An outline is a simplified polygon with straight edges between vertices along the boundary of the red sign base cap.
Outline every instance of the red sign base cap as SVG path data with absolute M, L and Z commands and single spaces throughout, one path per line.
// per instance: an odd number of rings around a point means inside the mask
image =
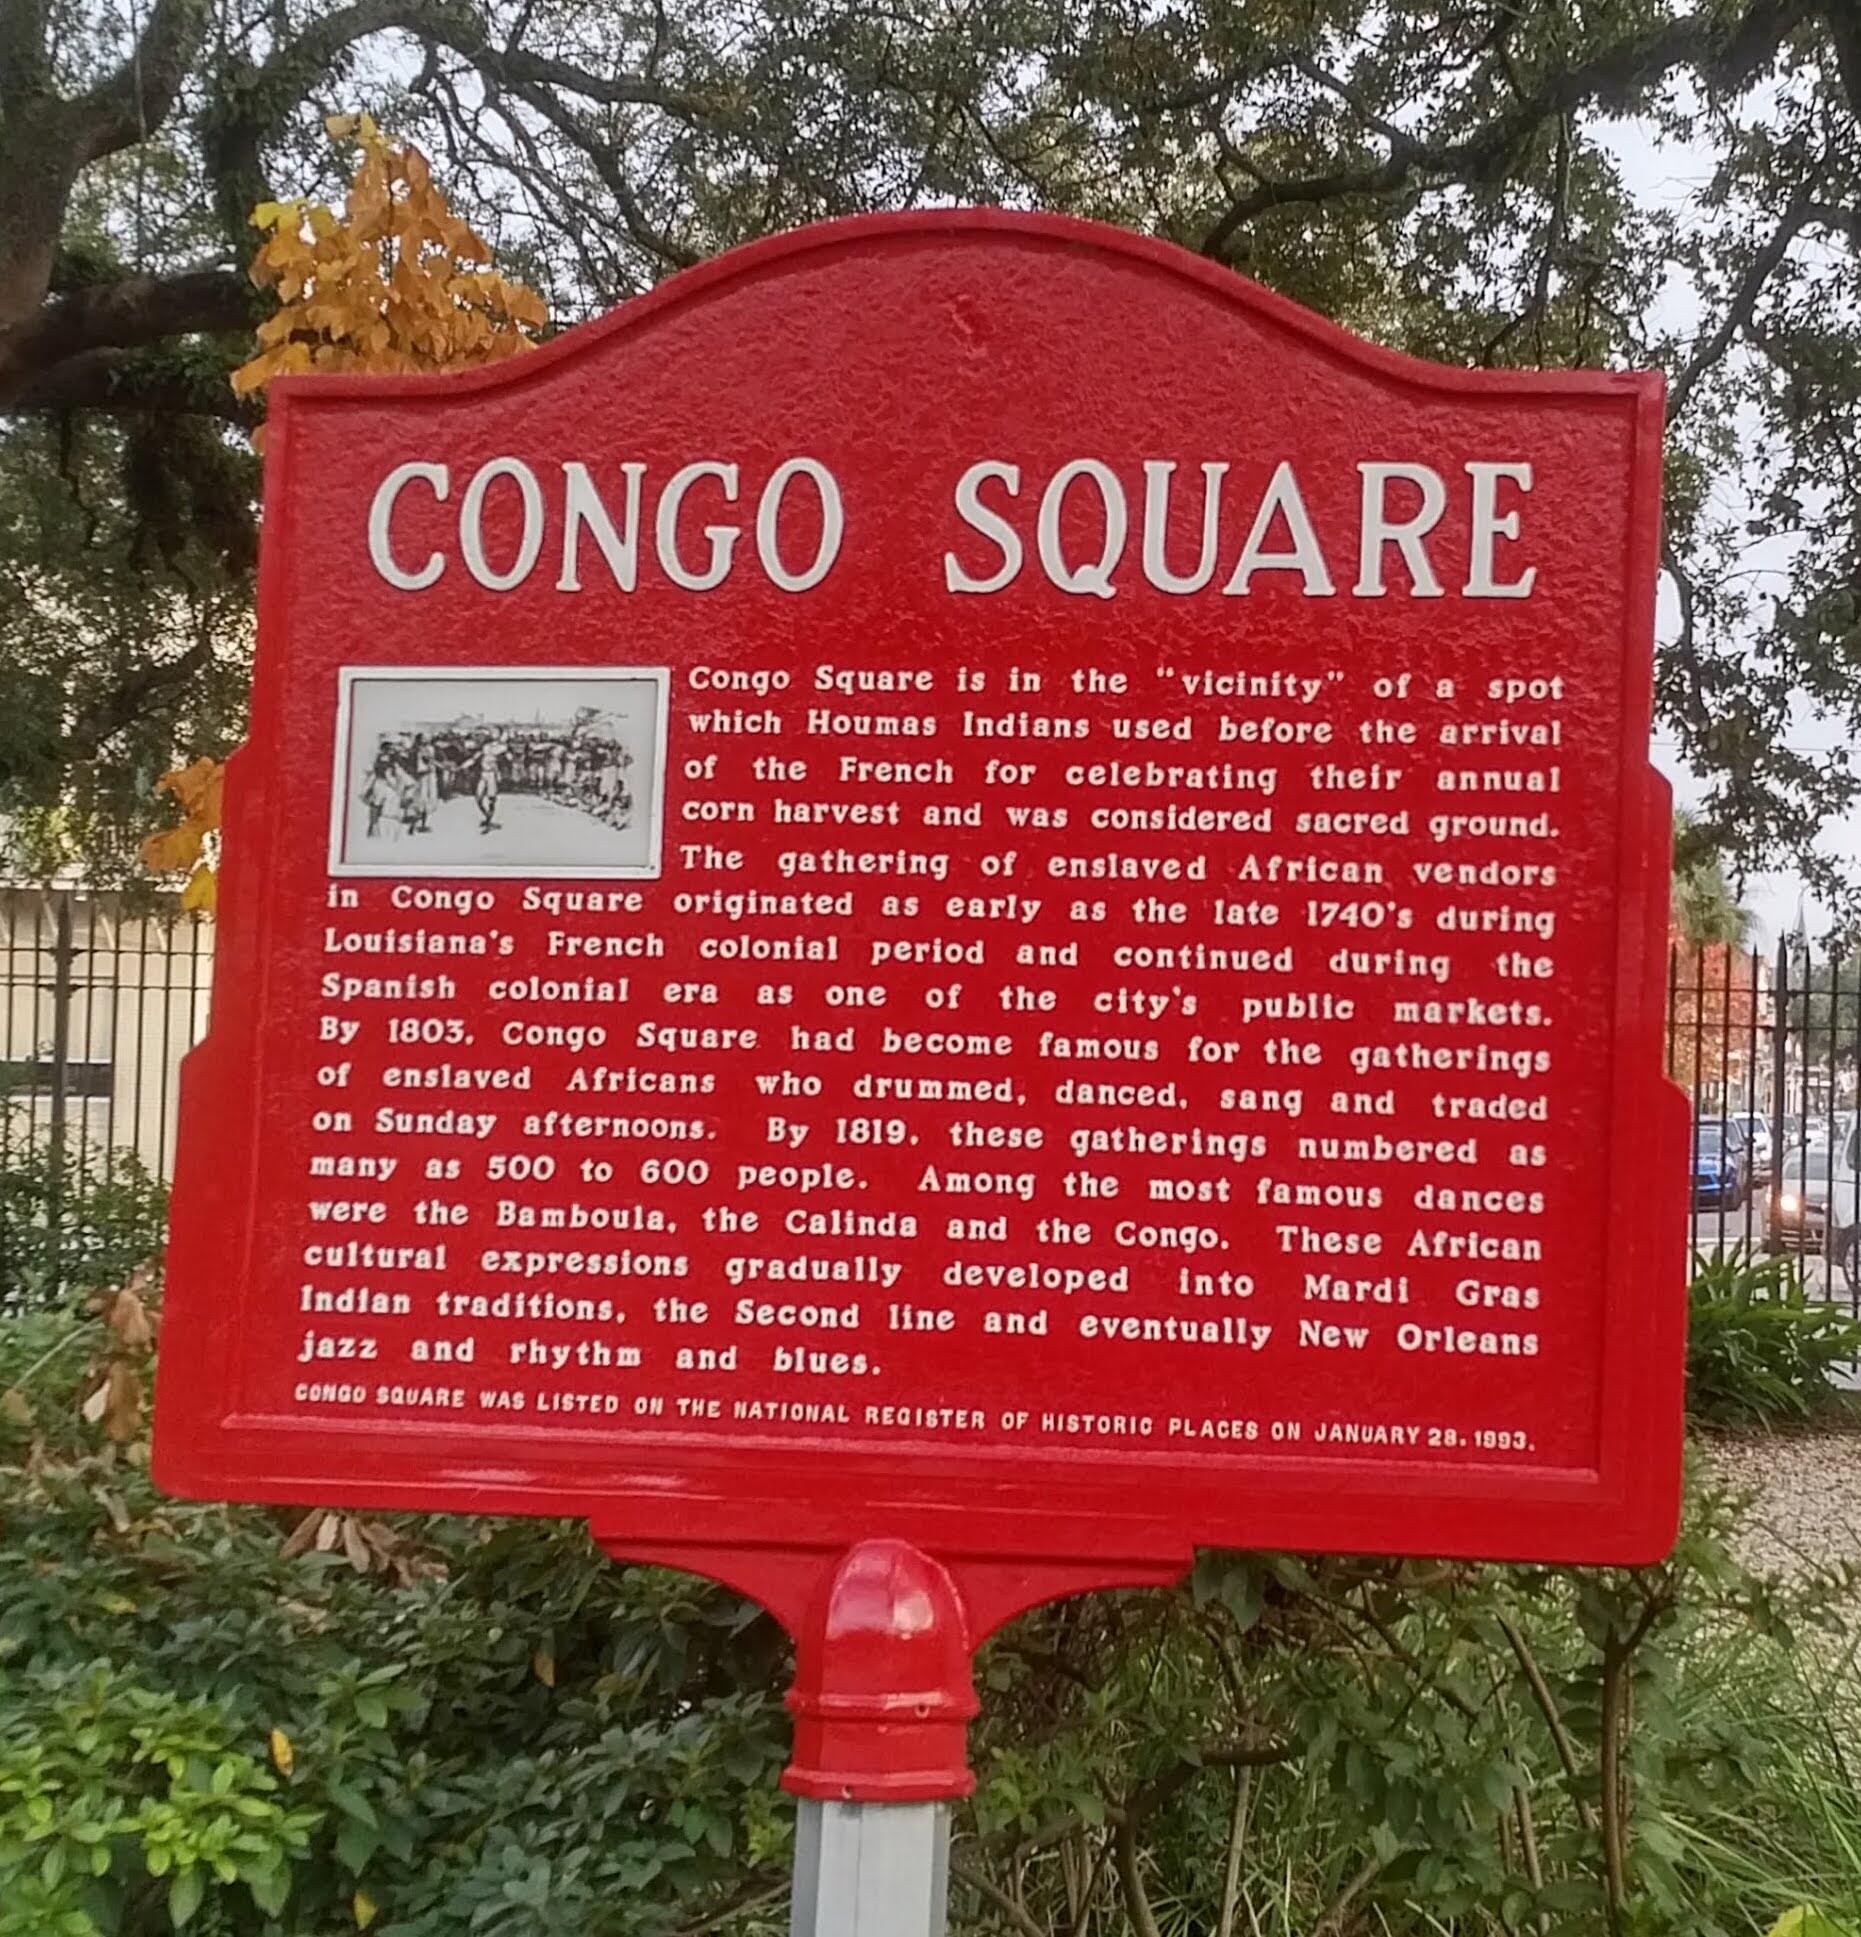
M 1042 1602 L 1096 1589 L 1170 1586 L 1185 1575 L 1191 1558 L 1183 1553 L 1060 1562 L 971 1557 L 939 1561 L 905 1538 L 877 1537 L 847 1547 L 749 1549 L 678 1542 L 648 1545 L 603 1533 L 598 1519 L 594 1537 L 612 1557 L 694 1571 L 745 1592 L 776 1615 L 796 1644 L 796 1675 L 786 1703 L 794 1719 L 794 1752 L 781 1786 L 799 1797 L 834 1801 L 903 1803 L 966 1798 L 976 1787 L 966 1754 L 967 1725 L 980 1710 L 972 1673 L 973 1652 L 995 1629 Z

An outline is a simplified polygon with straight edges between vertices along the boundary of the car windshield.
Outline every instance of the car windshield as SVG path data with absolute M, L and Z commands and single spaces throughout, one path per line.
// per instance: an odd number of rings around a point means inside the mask
M 1785 1184 L 1799 1183 L 1806 1179 L 1816 1182 L 1826 1182 L 1829 1176 L 1830 1154 L 1826 1148 L 1790 1153 L 1784 1162 L 1782 1176 Z
M 1714 1124 L 1701 1124 L 1696 1127 L 1696 1146 L 1701 1155 L 1719 1155 L 1723 1149 L 1725 1134 L 1722 1126 Z

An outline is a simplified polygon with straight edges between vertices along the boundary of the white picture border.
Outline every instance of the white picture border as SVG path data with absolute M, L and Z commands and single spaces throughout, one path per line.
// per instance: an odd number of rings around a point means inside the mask
M 329 832 L 328 871 L 332 876 L 357 877 L 512 879 L 652 879 L 662 873 L 664 807 L 671 678 L 670 668 L 596 665 L 374 665 L 345 665 L 339 668 Z M 353 810 L 349 787 L 354 684 L 371 679 L 454 681 L 475 679 L 525 682 L 550 679 L 647 681 L 657 689 L 648 859 L 643 865 L 577 866 L 458 864 L 415 865 L 387 862 L 345 860 L 343 850 L 347 816 Z

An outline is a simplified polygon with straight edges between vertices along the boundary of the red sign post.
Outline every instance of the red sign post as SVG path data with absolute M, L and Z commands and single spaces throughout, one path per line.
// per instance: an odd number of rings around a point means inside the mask
M 1647 765 L 1662 397 L 1651 375 L 1463 373 L 1396 358 L 1173 248 L 1062 220 L 967 211 L 838 223 L 735 251 L 498 370 L 441 380 L 285 380 L 272 393 L 253 736 L 229 771 L 214 1025 L 186 1069 L 155 1458 L 164 1485 L 197 1496 L 585 1516 L 609 1551 L 706 1571 L 760 1598 L 798 1637 L 796 1791 L 808 1797 L 921 1801 L 961 1793 L 972 1646 L 1020 1607 L 1085 1585 L 1172 1579 L 1197 1544 L 1635 1562 L 1670 1544 L 1679 1489 L 1685 1120 L 1658 1060 L 1670 829 L 1665 786 Z

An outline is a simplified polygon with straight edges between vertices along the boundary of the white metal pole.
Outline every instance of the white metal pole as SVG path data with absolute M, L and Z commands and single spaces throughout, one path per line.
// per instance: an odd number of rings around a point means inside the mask
M 799 1803 L 790 1937 L 946 1937 L 950 1817 L 949 1802 L 857 1803 L 804 1799 Z

